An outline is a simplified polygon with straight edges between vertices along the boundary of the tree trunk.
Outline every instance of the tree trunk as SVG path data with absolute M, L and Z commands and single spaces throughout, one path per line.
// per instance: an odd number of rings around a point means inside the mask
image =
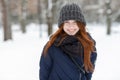
M 6 5 L 7 1 L 5 3 L 5 0 L 1 0 L 3 11 L 2 10 L 3 19 L 2 17 L 3 21 L 3 27 L 4 31 L 3 29 L 4 33 L 4 41 L 6 41 L 10 39 L 12 39 L 12 33 L 11 26 L 9 20 L 10 22 L 10 14 L 8 10 L 9 10 L 8 7 L 9 9 L 9 5 L 10 4 Z
M 22 18 L 20 22 L 21 24 L 21 29 L 22 33 L 26 33 L 26 26 L 24 18 L 23 20 Z
M 48 8 L 47 12 L 46 16 L 47 14 L 47 19 L 48 31 L 48 37 L 51 33 L 52 35 L 52 27 L 53 21 L 52 18 L 53 20 L 52 16 L 53 18 L 52 14 L 53 16 L 52 12 L 52 8 L 50 8 L 50 5 L 52 2 L 50 4 L 49 0 L 48 1 Z
M 110 35 L 111 33 L 111 19 L 108 14 L 107 19 L 107 35 Z
M 48 37 L 52 32 L 52 22 L 51 17 L 47 16 L 47 20 L 48 30 Z
M 57 12 L 58 12 L 57 7 L 57 0 L 52 0 L 52 5 L 53 3 L 52 7 L 52 11 L 51 11 L 54 16 L 52 18 L 53 24 L 56 23 L 57 23 L 57 19 L 58 19 L 56 11 Z M 56 17 L 55 18 L 55 16 L 56 16 Z
M 42 24 L 42 8 L 41 4 L 43 4 L 41 2 L 43 1 L 39 0 L 38 0 L 37 9 L 38 7 L 37 11 L 38 9 L 38 17 L 39 25 Z M 42 28 L 43 27 L 39 26 L 40 30 L 40 37 L 42 37 Z
M 108 0 L 108 2 L 106 2 L 106 9 L 107 7 L 106 14 L 106 18 L 107 30 L 107 35 L 110 35 L 111 33 L 111 25 L 112 23 L 111 18 L 111 14 L 112 14 L 110 5 L 111 1 L 112 0 Z
M 22 14 L 21 12 L 21 17 L 20 21 L 21 25 L 21 29 L 22 33 L 26 33 L 26 0 L 22 0 L 21 6 L 22 4 L 21 8 L 22 6 L 21 10 Z

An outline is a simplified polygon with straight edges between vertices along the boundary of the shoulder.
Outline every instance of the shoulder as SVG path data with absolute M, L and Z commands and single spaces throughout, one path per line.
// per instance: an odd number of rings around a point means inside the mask
M 93 39 L 90 33 L 88 31 L 87 33 L 88 37 L 92 39 Z
M 87 32 L 88 37 L 94 42 L 94 45 L 96 45 L 96 41 L 95 40 L 89 32 Z
M 53 44 L 51 46 L 47 45 L 50 43 L 47 42 L 44 47 L 43 50 L 44 52 L 45 48 L 47 48 L 48 46 L 47 54 L 50 54 L 51 56 L 51 52 L 53 55 L 54 51 L 56 51 L 57 49 L 57 52 L 59 48 Z

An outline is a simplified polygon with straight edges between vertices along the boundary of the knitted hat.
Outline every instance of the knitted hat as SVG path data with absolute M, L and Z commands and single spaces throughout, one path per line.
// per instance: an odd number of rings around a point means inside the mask
M 86 25 L 86 21 L 85 21 L 84 17 L 80 8 L 77 4 L 73 3 L 71 4 L 67 4 L 64 6 L 63 7 L 60 12 L 60 15 L 58 21 L 58 26 L 60 27 L 61 24 L 65 22 L 63 21 L 70 20 L 74 20 L 79 21 L 85 25 Z

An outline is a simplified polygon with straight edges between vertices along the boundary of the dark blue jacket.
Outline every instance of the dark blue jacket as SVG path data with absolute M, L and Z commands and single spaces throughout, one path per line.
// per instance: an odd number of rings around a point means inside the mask
M 48 49 L 48 52 L 46 56 L 44 58 L 43 54 L 42 54 L 40 62 L 40 66 L 39 77 L 40 80 L 79 80 L 80 74 L 79 74 L 80 72 L 77 67 L 71 60 L 60 48 L 53 45 Z M 91 80 L 92 74 L 93 73 L 87 73 L 86 71 L 86 74 L 82 75 L 82 80 Z M 92 52 L 91 57 L 92 64 L 95 66 L 95 63 L 97 55 L 96 52 Z M 77 63 L 78 61 L 81 66 L 83 63 L 82 59 L 80 57 L 76 57 Z

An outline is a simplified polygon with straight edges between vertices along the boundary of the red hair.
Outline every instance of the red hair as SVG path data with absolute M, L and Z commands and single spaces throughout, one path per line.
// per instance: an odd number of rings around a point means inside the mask
M 80 29 L 75 36 L 76 36 L 83 46 L 84 50 L 84 66 L 86 71 L 91 71 L 92 73 L 94 69 L 90 59 L 91 51 L 92 53 L 94 46 L 93 48 L 94 44 L 93 40 L 89 39 L 91 38 L 89 37 L 87 32 L 85 28 L 85 25 L 79 22 L 77 22 L 77 24 Z M 63 25 L 65 24 L 62 24 L 57 31 L 53 34 L 48 42 L 45 47 L 43 52 L 44 54 L 45 55 L 46 55 L 49 48 L 54 42 L 55 40 L 58 36 L 62 36 L 62 39 L 60 43 L 58 44 L 60 44 L 67 34 L 63 31 Z

